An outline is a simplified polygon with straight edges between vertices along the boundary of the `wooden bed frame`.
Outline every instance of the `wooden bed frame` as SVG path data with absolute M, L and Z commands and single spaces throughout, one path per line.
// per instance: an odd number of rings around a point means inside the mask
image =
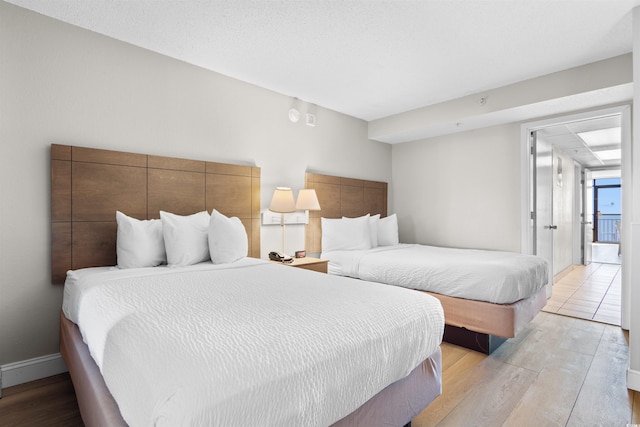
M 515 337 L 535 316 L 546 305 L 546 290 L 543 288 L 536 294 L 526 299 L 510 304 L 498 304 L 452 297 L 423 291 L 439 299 L 443 307 L 446 321 L 444 339 L 448 342 L 488 354 L 492 352 L 508 338 Z M 310 211 L 309 223 L 306 227 L 306 252 L 321 253 L 321 217 L 329 218 L 354 217 L 370 214 L 379 214 L 383 217 L 387 216 L 387 208 L 388 186 L 386 182 L 371 181 L 312 173 L 305 173 L 305 188 L 315 189 L 322 211 Z
M 159 218 L 159 211 L 163 210 L 184 215 L 214 208 L 228 216 L 237 216 L 242 220 L 249 237 L 249 256 L 260 258 L 260 167 L 199 161 L 53 144 L 51 148 L 51 237 L 52 283 L 64 283 L 67 270 L 87 267 L 116 265 L 116 210 L 139 219 Z M 439 349 L 407 376 L 388 386 L 352 413 L 334 424 L 340 426 L 405 425 L 441 393 L 441 353 Z M 83 421 L 86 426 L 127 426 L 83 340 L 78 327 L 61 313 L 60 350 L 71 375 Z
M 164 210 L 181 216 L 215 208 L 224 215 L 239 217 L 248 233 L 249 256 L 260 258 L 260 167 L 228 164 L 51 144 L 51 185 L 52 283 L 63 284 L 68 270 L 88 267 L 116 265 L 116 209 L 136 219 L 160 218 L 159 211 Z

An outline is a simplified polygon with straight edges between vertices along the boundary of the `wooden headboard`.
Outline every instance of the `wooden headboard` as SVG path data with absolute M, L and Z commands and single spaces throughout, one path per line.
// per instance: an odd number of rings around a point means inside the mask
M 64 283 L 67 270 L 87 267 L 116 265 L 116 210 L 138 219 L 158 219 L 160 210 L 185 215 L 215 208 L 225 215 L 239 217 L 247 230 L 249 245 L 249 256 L 260 258 L 260 168 L 256 167 L 148 155 L 53 144 L 51 148 L 51 231 L 52 283 Z
M 306 227 L 305 234 L 305 247 L 308 253 L 321 253 L 321 217 L 329 218 L 354 217 L 365 215 L 368 213 L 372 215 L 379 214 L 383 217 L 387 217 L 387 206 L 388 186 L 387 182 L 372 181 L 310 173 L 305 174 L 305 188 L 315 189 L 321 209 L 320 211 L 310 211 L 309 223 Z

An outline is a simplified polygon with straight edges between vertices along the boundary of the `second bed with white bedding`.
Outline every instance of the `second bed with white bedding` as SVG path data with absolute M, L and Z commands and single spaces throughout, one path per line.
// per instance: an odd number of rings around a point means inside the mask
M 509 252 L 467 249 L 445 248 L 414 244 L 400 244 L 392 246 L 382 246 L 367 250 L 323 252 L 321 257 L 329 260 L 329 273 L 346 276 L 403 287 L 431 292 L 454 297 L 500 304 L 509 304 L 532 296 L 548 283 L 548 267 L 546 261 L 540 257 Z
M 64 313 L 77 324 L 126 422 L 132 426 L 163 425 L 328 425 L 344 417 L 388 385 L 404 377 L 439 348 L 444 324 L 442 308 L 435 298 L 378 284 L 315 273 L 245 258 L 237 263 L 218 266 L 206 263 L 186 268 L 156 268 L 121 270 L 105 268 L 88 269 L 70 273 L 65 288 Z

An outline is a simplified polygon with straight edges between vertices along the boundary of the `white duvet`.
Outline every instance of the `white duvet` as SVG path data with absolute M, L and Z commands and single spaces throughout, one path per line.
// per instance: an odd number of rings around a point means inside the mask
M 187 268 L 154 268 L 123 270 L 105 268 L 87 269 L 69 273 L 65 287 L 64 312 L 79 328 L 126 422 L 132 426 L 326 426 L 346 416 L 388 385 L 404 377 L 438 348 L 442 338 L 444 318 L 439 302 L 434 298 L 407 290 L 247 259 L 230 265 L 216 266 L 207 263 Z
M 446 248 L 412 244 L 400 244 L 395 246 L 384 246 L 369 250 L 322 252 L 322 258 L 329 259 L 329 273 L 346 276 L 403 287 L 427 291 L 460 298 L 476 300 L 500 304 L 509 304 L 533 295 L 548 283 L 548 263 L 540 257 L 509 252 L 467 249 Z

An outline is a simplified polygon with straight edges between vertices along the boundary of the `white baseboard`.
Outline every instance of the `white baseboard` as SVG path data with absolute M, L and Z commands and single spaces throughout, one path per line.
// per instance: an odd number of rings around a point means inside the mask
M 640 371 L 634 370 L 633 370 L 629 368 L 627 371 L 627 388 L 637 391 L 640 391 Z
M 44 378 L 66 372 L 68 370 L 64 361 L 59 353 L 44 356 L 22 361 L 12 363 L 0 366 L 0 389 L 9 387 Z

